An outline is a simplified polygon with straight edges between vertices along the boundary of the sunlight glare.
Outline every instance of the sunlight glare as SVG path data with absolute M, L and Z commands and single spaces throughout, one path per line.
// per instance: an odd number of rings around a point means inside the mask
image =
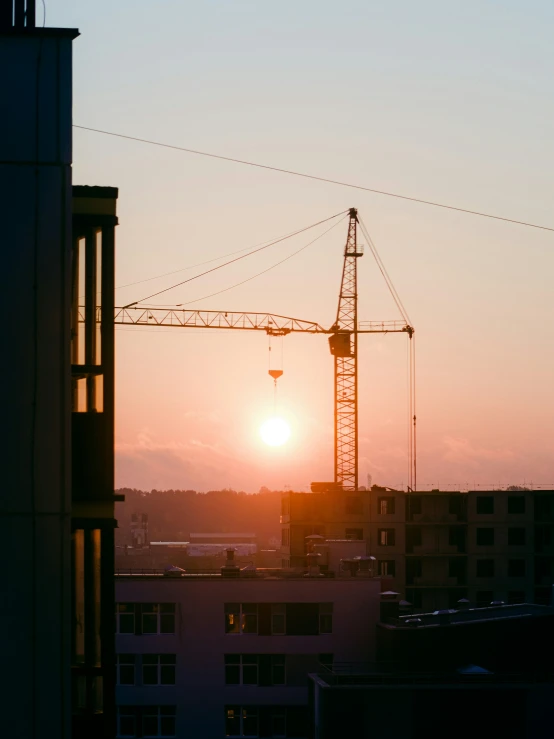
M 290 437 L 291 431 L 289 425 L 281 418 L 273 417 L 263 423 L 259 430 L 260 436 L 265 443 L 270 446 L 280 446 L 286 443 Z

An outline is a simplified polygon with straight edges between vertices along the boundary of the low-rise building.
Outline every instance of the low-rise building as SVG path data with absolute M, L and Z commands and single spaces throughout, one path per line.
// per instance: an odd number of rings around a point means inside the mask
M 201 736 L 210 739 L 247 736 L 309 737 L 308 673 L 327 668 L 334 663 L 376 659 L 375 628 L 378 620 L 381 583 L 378 578 L 349 576 L 336 578 L 275 575 L 229 567 L 230 577 L 223 571 L 202 575 L 158 575 L 116 576 L 118 679 L 118 737 Z
M 369 555 L 374 556 L 377 575 L 388 579 L 390 588 L 398 592 L 416 609 L 423 611 L 452 608 L 461 600 L 469 600 L 471 604 L 484 606 L 496 601 L 511 603 L 533 602 L 541 604 L 548 603 L 554 575 L 554 491 L 516 489 L 460 492 L 430 491 L 411 493 L 374 486 L 369 491 L 347 492 L 332 490 L 315 493 L 283 492 L 281 517 L 283 566 L 305 566 L 311 536 L 318 535 L 325 539 L 346 539 L 359 541 Z
M 500 736 L 515 739 L 545 739 L 552 736 L 551 703 L 554 698 L 554 642 L 551 637 L 554 624 L 554 608 L 532 604 L 503 605 L 486 608 L 441 611 L 429 614 L 398 616 L 399 604 L 386 597 L 382 605 L 382 622 L 377 625 L 377 663 L 332 664 L 329 668 L 310 675 L 310 707 L 315 739 L 333 739 L 345 732 L 360 739 L 441 739 L 445 736 L 461 739 L 469 736 Z

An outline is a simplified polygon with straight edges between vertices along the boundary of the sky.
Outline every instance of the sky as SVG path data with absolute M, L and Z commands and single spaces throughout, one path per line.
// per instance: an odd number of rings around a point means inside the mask
M 77 27 L 82 34 L 74 43 L 74 124 L 206 151 L 554 227 L 553 194 L 554 47 L 551 42 L 554 4 L 542 1 L 486 0 L 399 2 L 206 0 L 202 2 L 126 0 L 47 0 L 47 26 Z M 524 483 L 554 487 L 554 330 L 551 301 L 554 266 L 554 233 L 524 227 L 74 129 L 73 183 L 119 187 L 116 285 L 121 286 L 183 268 L 276 238 L 357 206 L 417 331 L 418 486 L 462 489 Z M 285 447 L 269 448 L 260 441 L 258 426 L 273 413 L 273 386 L 268 374 L 268 339 L 263 333 L 120 327 L 116 333 L 116 485 L 141 488 L 240 489 L 255 493 L 259 488 L 308 490 L 311 481 L 333 479 L 333 364 L 325 337 L 299 334 L 285 338 L 276 410 L 291 423 L 292 435 Z M 360 338 L 360 480 L 399 487 L 407 484 L 407 338 L 392 334 Z M 273 312 L 332 325 L 336 313 L 346 229 L 344 221 L 297 256 L 244 285 L 189 306 L 206 309 Z M 158 304 L 183 303 L 222 290 L 275 264 L 324 231 L 325 225 L 163 295 Z M 359 260 L 359 316 L 366 321 L 399 318 L 369 253 Z M 116 304 L 125 305 L 202 271 L 201 267 L 117 290 Z

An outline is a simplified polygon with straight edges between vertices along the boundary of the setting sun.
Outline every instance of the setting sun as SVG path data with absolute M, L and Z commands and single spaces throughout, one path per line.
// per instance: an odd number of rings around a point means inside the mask
M 288 423 L 281 418 L 273 417 L 264 422 L 260 428 L 259 432 L 262 439 L 268 446 L 280 446 L 286 443 L 290 437 L 291 431 Z

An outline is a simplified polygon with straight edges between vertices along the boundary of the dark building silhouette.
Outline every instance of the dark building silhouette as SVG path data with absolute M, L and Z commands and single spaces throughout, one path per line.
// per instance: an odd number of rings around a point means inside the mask
M 399 617 L 393 615 L 399 604 L 384 602 L 382 606 L 382 621 L 377 626 L 377 663 L 332 665 L 326 670 L 310 675 L 310 705 L 315 739 L 332 739 L 346 730 L 350 736 L 375 739 L 430 739 L 499 736 L 515 739 L 546 739 L 553 734 L 550 707 L 554 694 L 553 646 L 554 608 L 532 604 L 508 605 L 477 609 L 450 610 L 429 614 Z
M 114 516 L 114 502 L 124 497 L 114 495 L 114 297 L 116 203 L 118 194 L 117 188 L 73 186 L 73 210 L 71 341 L 72 461 L 72 570 L 73 592 L 72 664 L 73 732 L 74 737 L 113 737 L 115 733 L 115 660 L 114 529 L 117 525 Z
M 4 641 L 2 653 L 10 667 L 3 682 L 3 736 L 64 739 L 70 736 L 104 738 L 115 736 L 114 669 L 113 514 L 113 348 L 114 235 L 117 189 L 72 187 L 72 42 L 79 32 L 72 29 L 35 28 L 35 2 L 0 0 L 0 68 L 2 111 L 0 118 L 0 201 L 2 205 L 2 256 L 0 302 L 4 315 L 16 315 L 6 325 L 3 340 L 2 383 L 4 390 L 2 427 L 3 491 L 0 501 L 2 528 L 0 555 L 4 564 L 3 603 L 0 619 Z
M 70 736 L 71 582 L 71 386 L 70 335 L 71 281 L 72 41 L 79 33 L 73 29 L 34 28 L 34 4 L 0 0 L 0 208 L 2 213 L 0 291 L 1 314 L 8 316 L 2 338 L 2 473 L 0 557 L 3 564 L 2 603 L 0 625 L 3 636 L 2 656 L 8 667 L 2 679 L 3 737 L 65 738 Z

